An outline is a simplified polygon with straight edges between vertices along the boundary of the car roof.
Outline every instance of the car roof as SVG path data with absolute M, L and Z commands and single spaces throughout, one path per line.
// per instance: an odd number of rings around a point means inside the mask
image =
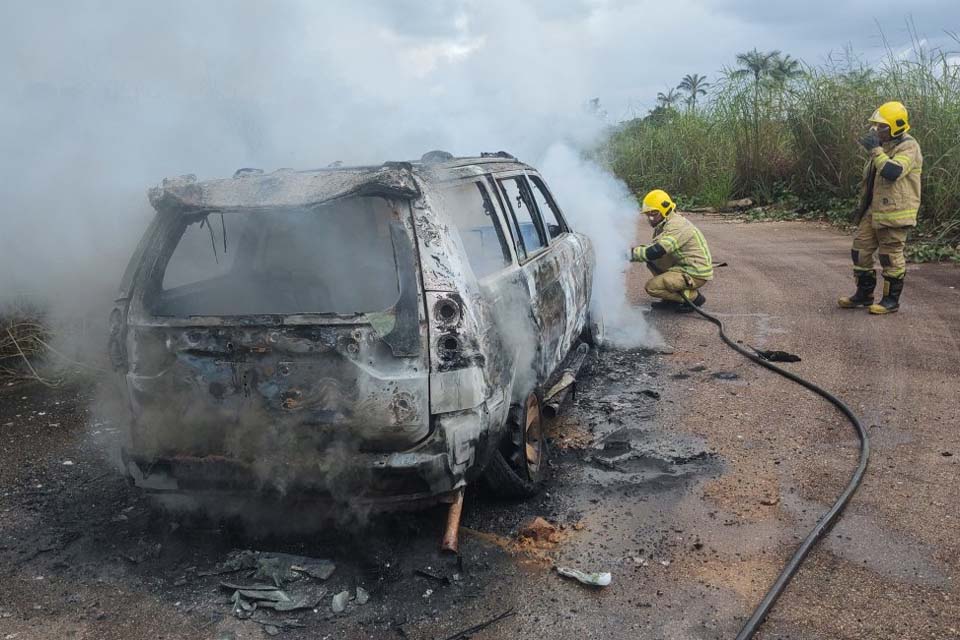
M 241 210 L 245 211 L 270 210 L 310 206 L 349 196 L 379 195 L 409 200 L 420 195 L 420 190 L 414 175 L 426 182 L 444 182 L 499 172 L 535 169 L 504 152 L 471 157 L 455 157 L 444 152 L 429 152 L 416 162 L 386 162 L 380 165 L 351 167 L 335 166 L 321 169 L 305 170 L 280 169 L 270 173 L 257 169 L 240 169 L 230 178 L 199 181 L 192 174 L 166 179 L 148 192 L 151 204 L 159 211 L 174 211 L 180 213 Z

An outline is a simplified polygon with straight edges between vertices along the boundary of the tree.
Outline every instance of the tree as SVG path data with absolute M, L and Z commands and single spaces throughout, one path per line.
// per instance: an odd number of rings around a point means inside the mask
M 788 81 L 803 75 L 803 70 L 799 61 L 787 54 L 782 56 L 778 55 L 773 61 L 772 67 L 770 71 L 770 77 L 777 86 L 782 88 Z
M 782 53 L 778 50 L 766 52 L 760 52 L 755 48 L 751 51 L 738 54 L 736 60 L 740 67 L 729 74 L 730 78 L 741 78 L 753 76 L 753 102 L 752 117 L 753 121 L 752 162 L 753 167 L 759 166 L 760 154 L 759 140 L 760 136 L 760 116 L 759 112 L 760 90 L 763 83 L 772 76 L 777 61 Z
M 667 93 L 658 92 L 657 97 L 657 106 L 666 109 L 673 108 L 677 102 L 681 101 L 681 95 L 676 90 L 671 88 Z
M 854 69 L 844 72 L 839 76 L 843 81 L 851 86 L 858 88 L 866 88 L 876 81 L 877 74 L 874 69 L 865 66 L 864 68 Z
M 587 113 L 596 118 L 605 121 L 607 117 L 608 113 L 602 106 L 600 102 L 600 98 L 596 97 L 590 99 L 585 106 Z
M 780 58 L 781 53 L 778 49 L 768 52 L 760 52 L 755 48 L 751 51 L 739 54 L 735 57 L 740 67 L 732 72 L 730 76 L 736 78 L 753 76 L 756 91 L 759 91 L 759 86 L 762 80 L 771 75 L 776 64 L 776 60 Z
M 696 110 L 696 104 L 698 95 L 706 95 L 706 88 L 710 86 L 710 83 L 706 82 L 706 77 L 695 73 L 691 75 L 689 74 L 684 77 L 677 88 L 688 92 L 689 96 L 686 100 L 694 111 Z

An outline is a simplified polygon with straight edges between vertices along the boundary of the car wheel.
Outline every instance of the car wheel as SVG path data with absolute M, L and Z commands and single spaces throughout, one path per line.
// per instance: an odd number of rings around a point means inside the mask
M 522 406 L 511 407 L 508 418 L 508 433 L 500 447 L 494 454 L 485 473 L 486 483 L 494 492 L 504 497 L 516 498 L 534 496 L 542 486 L 547 465 L 547 444 L 544 432 L 540 398 L 536 392 L 530 392 Z
M 585 324 L 581 334 L 581 340 L 592 347 L 599 348 L 603 346 L 604 336 L 604 326 L 602 313 L 595 310 L 588 311 Z

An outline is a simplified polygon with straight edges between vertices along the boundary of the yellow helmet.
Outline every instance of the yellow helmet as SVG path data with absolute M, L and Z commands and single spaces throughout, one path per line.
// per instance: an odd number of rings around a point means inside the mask
M 676 209 L 676 204 L 666 192 L 659 189 L 651 191 L 643 198 L 641 212 L 645 213 L 653 211 L 658 211 L 662 216 L 666 217 Z
M 890 101 L 880 106 L 869 119 L 870 123 L 885 124 L 889 126 L 892 137 L 897 137 L 910 130 L 908 113 L 904 105 L 897 101 Z

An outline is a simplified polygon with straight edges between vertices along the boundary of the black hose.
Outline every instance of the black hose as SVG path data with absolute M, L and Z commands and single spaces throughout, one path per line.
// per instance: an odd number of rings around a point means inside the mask
M 797 375 L 779 367 L 763 359 L 732 341 L 726 336 L 722 321 L 696 306 L 684 295 L 687 304 L 695 311 L 718 327 L 721 339 L 730 347 L 748 359 L 804 387 L 829 401 L 843 413 L 854 427 L 860 440 L 860 453 L 858 466 L 844 490 L 827 513 L 822 516 L 794 553 L 736 638 L 736 640 L 748 640 L 753 637 L 773 606 L 816 543 L 826 534 L 838 518 L 857 489 L 867 468 L 870 450 L 868 435 L 857 417 L 845 403 L 829 392 Z

